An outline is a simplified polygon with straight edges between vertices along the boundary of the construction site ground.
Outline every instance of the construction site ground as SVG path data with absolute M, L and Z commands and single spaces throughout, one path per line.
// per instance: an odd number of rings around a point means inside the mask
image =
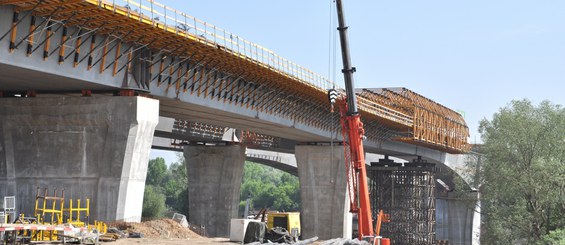
M 235 242 L 230 242 L 228 238 L 213 238 L 200 237 L 196 238 L 191 238 L 183 239 L 173 238 L 169 239 L 163 238 L 131 238 L 121 239 L 115 242 L 113 242 L 110 244 L 123 245 L 151 244 L 177 245 L 196 244 L 206 245 L 219 244 L 242 244 Z
M 131 244 L 166 244 L 170 245 L 177 244 L 239 244 L 230 242 L 228 238 L 210 238 L 200 235 L 188 228 L 185 228 L 175 221 L 171 219 L 160 219 L 138 223 L 131 223 L 121 222 L 109 224 L 127 234 L 135 233 L 139 233 L 143 236 L 140 238 L 122 238 L 107 244 L 124 244 L 122 245 Z
M 183 227 L 178 223 L 171 219 L 161 219 L 139 223 L 126 223 L 124 222 L 109 224 L 127 233 L 140 233 L 144 236 L 141 238 L 121 238 L 113 242 L 104 243 L 102 244 L 115 245 L 126 245 L 149 244 L 163 244 L 167 245 L 194 244 L 208 245 L 217 244 L 223 244 L 227 245 L 232 244 L 242 244 L 239 242 L 230 242 L 229 238 L 211 238 L 200 235 L 188 228 Z

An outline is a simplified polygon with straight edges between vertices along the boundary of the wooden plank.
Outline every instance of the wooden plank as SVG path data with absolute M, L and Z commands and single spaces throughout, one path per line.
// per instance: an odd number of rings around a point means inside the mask
M 52 24 L 50 20 L 47 25 L 49 25 L 48 26 L 46 34 L 46 39 L 44 47 L 43 58 L 45 60 L 47 60 L 49 56 L 50 45 L 51 41 L 52 31 Z
M 104 42 L 102 54 L 100 66 L 100 73 L 103 73 L 105 64 L 105 60 L 107 55 L 107 51 L 109 42 L 109 38 L 106 38 Z
M 63 28 L 63 34 L 61 38 L 61 46 L 59 52 L 59 56 L 58 63 L 61 64 L 63 63 L 65 54 L 65 44 L 67 40 L 67 32 L 68 30 L 66 26 L 64 27 Z
M 32 15 L 31 18 L 30 23 L 30 27 L 29 32 L 30 34 L 28 38 L 28 42 L 26 50 L 26 56 L 28 56 L 28 57 L 32 54 L 34 38 L 34 31 L 36 28 L 36 17 Z
M 88 65 L 87 70 L 90 70 L 92 68 L 93 56 L 92 54 L 94 51 L 96 39 L 96 35 L 93 35 L 91 39 L 90 49 L 89 54 L 88 61 Z
M 76 47 L 73 62 L 73 67 L 77 67 L 79 62 L 80 50 L 81 45 L 82 47 L 82 29 L 81 29 L 78 34 L 78 36 L 75 46 L 76 44 Z
M 112 76 L 115 76 L 117 72 L 117 68 L 119 63 L 119 58 L 121 54 L 121 48 L 122 44 L 119 40 L 118 43 L 116 47 L 115 59 L 114 61 L 112 73 Z M 101 69 L 103 69 L 103 66 L 101 66 Z M 129 58 L 128 56 L 128 60 L 129 62 Z M 127 77 L 127 74 L 126 75 Z
M 14 10 L 12 26 L 11 31 L 10 41 L 9 50 L 12 54 L 16 47 L 15 46 L 15 42 L 17 35 L 17 27 L 19 20 L 19 13 L 15 11 Z
M 38 8 L 42 9 L 54 7 L 58 7 L 64 5 L 78 3 L 83 2 L 83 0 L 69 0 L 61 2 L 60 1 L 48 3 L 44 2 L 38 5 Z M 28 11 L 34 8 L 36 6 L 34 5 L 28 5 L 30 6 L 26 6 L 16 7 L 16 11 L 22 11 L 20 12 L 27 11 Z
M 29 3 L 34 2 L 36 2 L 36 0 L 0 0 L 0 5 L 21 4 Z

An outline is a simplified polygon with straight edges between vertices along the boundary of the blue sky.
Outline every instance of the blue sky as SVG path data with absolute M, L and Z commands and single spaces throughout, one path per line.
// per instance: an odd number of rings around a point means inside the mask
M 471 142 L 480 141 L 480 136 L 477 131 L 479 119 L 491 119 L 493 114 L 512 100 L 527 98 L 537 104 L 543 100 L 549 100 L 557 104 L 565 105 L 565 1 L 485 0 L 462 1 L 442 0 L 386 0 L 344 0 L 344 6 L 349 32 L 352 62 L 357 69 L 355 87 L 406 87 L 454 110 L 463 111 L 471 133 Z M 332 61 L 330 53 L 330 16 L 335 21 L 336 15 L 332 0 L 303 1 L 229 0 L 187 1 L 161 0 L 161 2 L 270 49 L 280 55 L 322 75 L 333 78 L 333 72 L 328 73 L 328 64 Z M 337 83 L 342 84 L 341 65 L 338 42 L 337 71 Z

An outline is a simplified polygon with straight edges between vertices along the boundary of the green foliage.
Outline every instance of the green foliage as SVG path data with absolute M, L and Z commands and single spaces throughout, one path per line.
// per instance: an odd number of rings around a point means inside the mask
M 481 239 L 486 244 L 512 244 L 519 239 L 523 239 L 529 244 L 534 243 L 551 230 L 565 226 L 565 111 L 562 107 L 554 105 L 546 101 L 535 107 L 528 100 L 514 101 L 494 115 L 492 121 L 482 120 L 480 124 L 480 130 L 484 144 L 484 160 L 480 175 L 483 183 L 482 189 L 485 224 L 485 232 Z
M 181 213 L 188 214 L 188 180 L 187 173 L 184 161 L 180 163 L 174 163 L 170 165 L 167 171 L 166 184 L 165 182 L 163 187 L 166 198 L 166 204 L 170 209 Z
M 565 228 L 563 228 L 556 230 L 552 231 L 548 234 L 543 236 L 541 240 L 537 243 L 540 245 L 565 245 Z
M 298 211 L 300 207 L 300 195 L 298 178 L 273 168 L 250 162 L 245 162 L 243 178 L 240 195 L 241 200 L 240 205 L 240 213 L 243 213 L 247 197 L 252 197 L 252 205 L 258 209 L 265 207 L 271 210 L 288 211 Z M 181 155 L 178 163 L 173 163 L 167 168 L 163 158 L 150 159 L 146 182 L 146 188 L 143 207 L 143 217 L 160 217 L 166 211 L 188 214 L 188 180 L 186 166 Z
M 249 196 L 252 200 L 252 208 L 259 209 L 264 207 L 271 210 L 286 211 L 298 211 L 300 207 L 300 195 L 298 178 L 289 174 L 273 168 L 250 162 L 246 162 L 244 168 L 244 172 L 240 195 L 240 211 L 242 214 L 246 201 Z
M 150 160 L 148 166 L 147 174 L 146 183 L 150 185 L 158 186 L 162 185 L 167 173 L 167 167 L 163 158 L 158 157 L 158 158 Z
M 155 187 L 151 185 L 146 185 L 144 195 L 142 214 L 143 217 L 155 218 L 159 218 L 163 216 L 164 212 L 166 211 L 165 202 L 165 196 L 157 191 Z
M 163 207 L 163 211 L 159 209 L 159 215 L 163 215 L 165 211 L 172 212 L 177 212 L 185 214 L 188 214 L 188 179 L 184 159 L 179 156 L 179 162 L 171 164 L 168 168 L 163 158 L 157 158 L 149 161 L 148 170 L 146 181 L 146 196 L 147 194 L 147 189 L 150 189 L 150 198 L 146 204 L 144 195 L 143 216 L 146 217 L 161 217 L 159 216 L 154 216 L 153 211 L 148 211 L 156 209 L 156 206 Z M 147 214 L 145 211 L 146 207 L 148 210 Z M 156 202 L 160 202 L 158 206 Z

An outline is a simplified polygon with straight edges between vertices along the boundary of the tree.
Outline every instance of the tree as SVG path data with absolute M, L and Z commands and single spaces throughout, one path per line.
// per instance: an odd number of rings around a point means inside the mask
M 155 218 L 159 218 L 163 216 L 164 212 L 166 211 L 165 202 L 165 196 L 161 193 L 156 190 L 156 188 L 151 185 L 146 185 L 144 195 L 142 214 L 143 217 Z
M 297 177 L 270 167 L 251 162 L 245 162 L 243 178 L 240 194 L 240 212 L 243 212 L 247 198 L 251 196 L 252 204 L 252 208 L 257 209 L 264 208 L 281 211 L 298 211 L 300 207 L 300 199 L 299 182 Z
M 485 222 L 485 233 L 481 240 L 487 244 L 513 244 L 519 239 L 525 240 L 529 244 L 535 243 L 544 235 L 565 225 L 565 110 L 560 106 L 545 101 L 536 107 L 529 100 L 511 101 L 509 106 L 503 108 L 498 112 L 494 114 L 492 121 L 482 120 L 479 128 L 484 144 L 484 160 L 480 175 L 483 179 L 483 206 L 486 213 Z
M 158 158 L 150 160 L 148 166 L 146 182 L 147 184 L 155 186 L 160 186 L 162 185 L 167 173 L 167 166 L 164 159 L 159 157 Z
M 565 227 L 561 229 L 555 230 L 546 235 L 544 235 L 538 244 L 543 245 L 565 245 Z
M 184 214 L 188 214 L 188 180 L 183 155 L 178 155 L 178 162 L 174 163 L 167 167 L 163 158 L 157 158 L 149 161 L 146 183 L 146 196 L 144 197 L 143 212 L 143 217 L 159 217 L 163 215 L 165 211 L 170 212 L 179 212 Z
M 168 207 L 174 211 L 179 212 L 184 214 L 188 214 L 188 180 L 187 173 L 184 161 L 179 162 L 171 164 L 167 171 L 166 181 L 163 188 L 166 199 L 166 203 Z

